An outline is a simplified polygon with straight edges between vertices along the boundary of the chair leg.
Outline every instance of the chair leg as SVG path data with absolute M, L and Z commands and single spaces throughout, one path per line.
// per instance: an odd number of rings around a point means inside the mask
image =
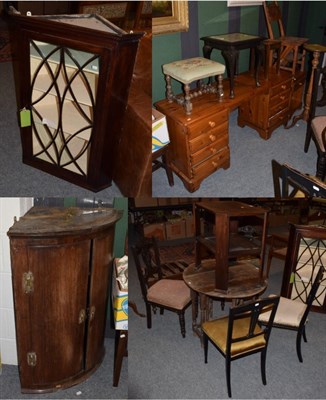
M 182 337 L 185 338 L 185 332 L 186 334 L 185 327 L 185 316 L 184 311 L 180 311 L 182 312 L 179 312 L 179 319 L 181 331 Z
M 304 147 L 304 152 L 307 153 L 309 148 L 310 143 L 312 135 L 310 123 L 307 124 L 306 135 Z
M 303 332 L 304 331 L 299 330 L 297 334 L 296 343 L 297 355 L 300 362 L 302 363 L 303 361 L 301 350 L 301 339 Z M 305 338 L 305 334 L 304 332 L 304 336 Z
M 321 180 L 323 180 L 326 172 L 326 153 L 319 153 L 318 155 L 317 162 L 317 166 L 316 177 Z
M 231 361 L 229 357 L 226 357 L 226 375 L 227 385 L 228 395 L 231 399 L 232 396 L 231 389 L 231 377 L 230 379 L 231 371 Z
M 203 332 L 203 337 L 204 353 L 204 357 L 205 363 L 207 363 L 208 353 L 208 336 L 204 333 Z
M 151 329 L 152 325 L 151 305 L 147 303 L 146 302 L 146 307 L 147 323 L 147 328 L 150 329 Z
M 261 371 L 262 381 L 265 386 L 266 384 L 266 355 L 267 349 L 265 348 L 261 353 Z
M 305 325 L 302 330 L 302 335 L 304 339 L 304 340 L 307 344 L 307 337 L 306 336 Z

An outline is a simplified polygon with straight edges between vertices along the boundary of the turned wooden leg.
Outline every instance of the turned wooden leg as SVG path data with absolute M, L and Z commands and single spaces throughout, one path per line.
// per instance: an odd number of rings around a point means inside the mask
M 185 110 L 187 115 L 190 115 L 192 111 L 192 106 L 190 98 L 190 85 L 188 84 L 184 84 L 184 91 L 185 95 L 184 100 L 185 100 L 184 105 Z
M 321 72 L 323 75 L 321 82 L 322 90 L 323 90 L 322 97 L 318 100 L 316 104 L 318 107 L 322 107 L 326 105 L 326 67 L 324 67 Z M 326 57 L 326 55 L 323 56 Z
M 171 77 L 169 75 L 165 75 L 166 85 L 166 97 L 169 102 L 172 102 L 174 97 L 171 84 Z
M 224 94 L 223 85 L 223 77 L 222 75 L 218 75 L 218 88 L 217 92 L 219 100 L 219 102 L 222 102 Z

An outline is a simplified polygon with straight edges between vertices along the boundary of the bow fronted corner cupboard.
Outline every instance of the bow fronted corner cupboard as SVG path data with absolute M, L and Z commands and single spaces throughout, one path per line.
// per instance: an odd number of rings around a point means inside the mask
M 95 192 L 111 185 L 116 153 L 115 149 L 120 137 L 138 45 L 143 33 L 127 33 L 98 15 L 25 16 L 14 14 L 12 20 L 14 24 L 16 52 L 18 57 L 15 76 L 19 94 L 18 98 L 23 156 L 23 162 L 34 167 Z
M 21 388 L 22 393 L 36 393 L 49 392 L 72 386 L 86 379 L 100 364 L 105 354 L 104 339 L 107 310 L 109 281 L 112 269 L 115 224 L 121 217 L 122 212 L 114 209 L 98 209 L 34 207 L 8 230 L 9 232 L 16 329 L 18 359 Z

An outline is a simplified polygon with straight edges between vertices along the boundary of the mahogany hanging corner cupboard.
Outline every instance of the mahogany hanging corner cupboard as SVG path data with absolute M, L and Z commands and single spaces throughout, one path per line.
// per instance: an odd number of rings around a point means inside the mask
M 15 30 L 15 45 L 17 56 L 17 62 L 15 78 L 18 89 L 18 107 L 24 163 L 95 192 L 111 185 L 115 162 L 116 146 L 119 142 L 138 45 L 143 33 L 127 33 L 100 16 L 91 14 L 68 15 L 26 16 L 12 14 Z
M 11 261 L 19 370 L 22 393 L 34 393 L 51 392 L 77 384 L 86 379 L 100 365 L 105 353 L 104 341 L 109 289 L 109 279 L 111 275 L 115 224 L 121 217 L 122 212 L 114 209 L 95 209 L 44 207 L 34 207 L 9 229 Z

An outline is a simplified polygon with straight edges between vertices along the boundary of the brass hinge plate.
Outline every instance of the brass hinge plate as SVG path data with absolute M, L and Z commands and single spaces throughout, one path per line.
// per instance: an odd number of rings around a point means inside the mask
M 36 366 L 37 361 L 37 357 L 35 352 L 31 352 L 27 353 L 27 364 L 32 367 Z
M 34 277 L 32 272 L 30 271 L 23 273 L 23 275 L 22 284 L 24 293 L 27 294 L 32 293 L 34 290 Z

